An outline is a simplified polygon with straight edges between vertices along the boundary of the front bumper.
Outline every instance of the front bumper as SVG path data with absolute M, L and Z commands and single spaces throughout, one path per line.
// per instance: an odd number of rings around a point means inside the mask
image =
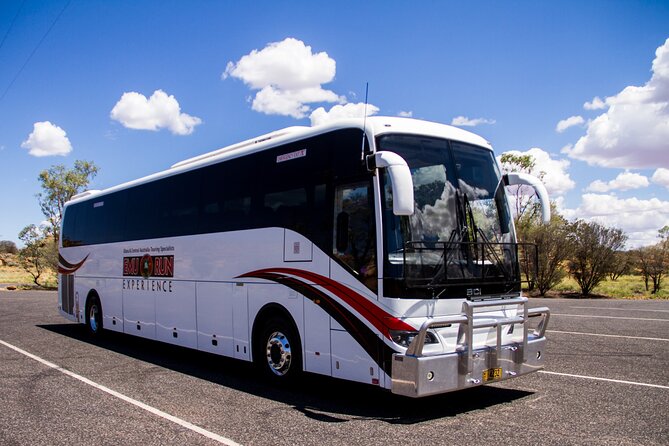
M 501 301 L 464 302 L 462 314 L 430 319 L 423 324 L 417 336 L 404 354 L 393 354 L 391 392 L 410 397 L 419 397 L 449 392 L 488 383 L 497 382 L 536 371 L 544 367 L 544 352 L 546 343 L 545 332 L 550 314 L 549 309 L 545 307 L 528 310 L 526 298 L 520 297 Z M 425 355 L 422 352 L 427 330 L 442 327 L 450 326 L 459 323 L 458 345 L 454 352 L 445 354 Z M 496 332 L 496 345 L 473 349 L 469 348 L 474 338 L 474 329 L 494 328 Z M 494 319 L 475 317 L 481 310 L 490 311 L 515 304 L 520 309 L 515 317 L 503 318 L 499 317 Z M 522 341 L 501 345 L 502 329 L 512 325 L 521 327 L 523 336 Z M 529 326 L 530 318 L 541 317 L 536 329 L 530 333 Z M 490 379 L 484 380 L 487 374 Z

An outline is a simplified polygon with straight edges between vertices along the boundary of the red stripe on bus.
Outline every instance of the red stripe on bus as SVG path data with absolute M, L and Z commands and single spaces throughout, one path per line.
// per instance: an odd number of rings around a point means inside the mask
M 265 273 L 277 273 L 294 275 L 310 281 L 328 290 L 350 306 L 377 329 L 386 337 L 390 338 L 389 330 L 417 331 L 415 328 L 398 318 L 391 315 L 375 305 L 362 295 L 351 289 L 329 278 L 312 272 L 290 268 L 270 268 L 268 269 L 258 270 L 241 275 L 240 277 L 247 277 Z
M 87 254 L 85 258 L 79 262 L 75 264 L 71 264 L 60 255 L 59 256 L 58 273 L 63 275 L 67 275 L 72 274 L 82 267 L 88 258 L 90 254 Z

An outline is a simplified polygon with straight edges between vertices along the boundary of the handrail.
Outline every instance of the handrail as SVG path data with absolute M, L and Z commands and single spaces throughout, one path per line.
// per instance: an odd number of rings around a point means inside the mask
M 550 311 L 548 307 L 540 307 L 538 308 L 530 309 L 528 313 L 528 318 L 538 317 L 543 315 L 545 316 L 534 331 L 533 335 L 537 337 L 543 337 L 549 322 L 550 316 Z
M 422 351 L 424 346 L 427 330 L 431 328 L 441 328 L 449 326 L 455 323 L 467 323 L 468 319 L 465 315 L 455 315 L 451 316 L 439 317 L 429 319 L 424 322 L 419 330 L 418 334 L 410 344 L 406 352 L 406 356 L 414 356 L 418 357 L 423 356 Z

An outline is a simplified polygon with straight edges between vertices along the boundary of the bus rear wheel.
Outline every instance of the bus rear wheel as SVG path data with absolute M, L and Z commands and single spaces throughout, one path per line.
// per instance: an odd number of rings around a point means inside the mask
M 302 370 L 301 350 L 300 341 L 296 331 L 291 324 L 283 319 L 270 319 L 264 325 L 254 344 L 254 361 L 265 377 L 274 382 L 288 382 L 293 380 Z
M 86 311 L 86 325 L 88 333 L 92 336 L 97 337 L 101 335 L 103 328 L 102 308 L 98 296 L 93 295 L 87 300 Z

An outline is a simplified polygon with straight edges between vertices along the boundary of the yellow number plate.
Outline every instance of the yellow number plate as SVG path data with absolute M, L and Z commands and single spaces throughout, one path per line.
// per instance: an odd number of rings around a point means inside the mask
M 489 368 L 491 369 L 484 370 L 482 374 L 482 378 L 483 382 L 487 382 L 497 380 L 502 378 L 502 368 Z

